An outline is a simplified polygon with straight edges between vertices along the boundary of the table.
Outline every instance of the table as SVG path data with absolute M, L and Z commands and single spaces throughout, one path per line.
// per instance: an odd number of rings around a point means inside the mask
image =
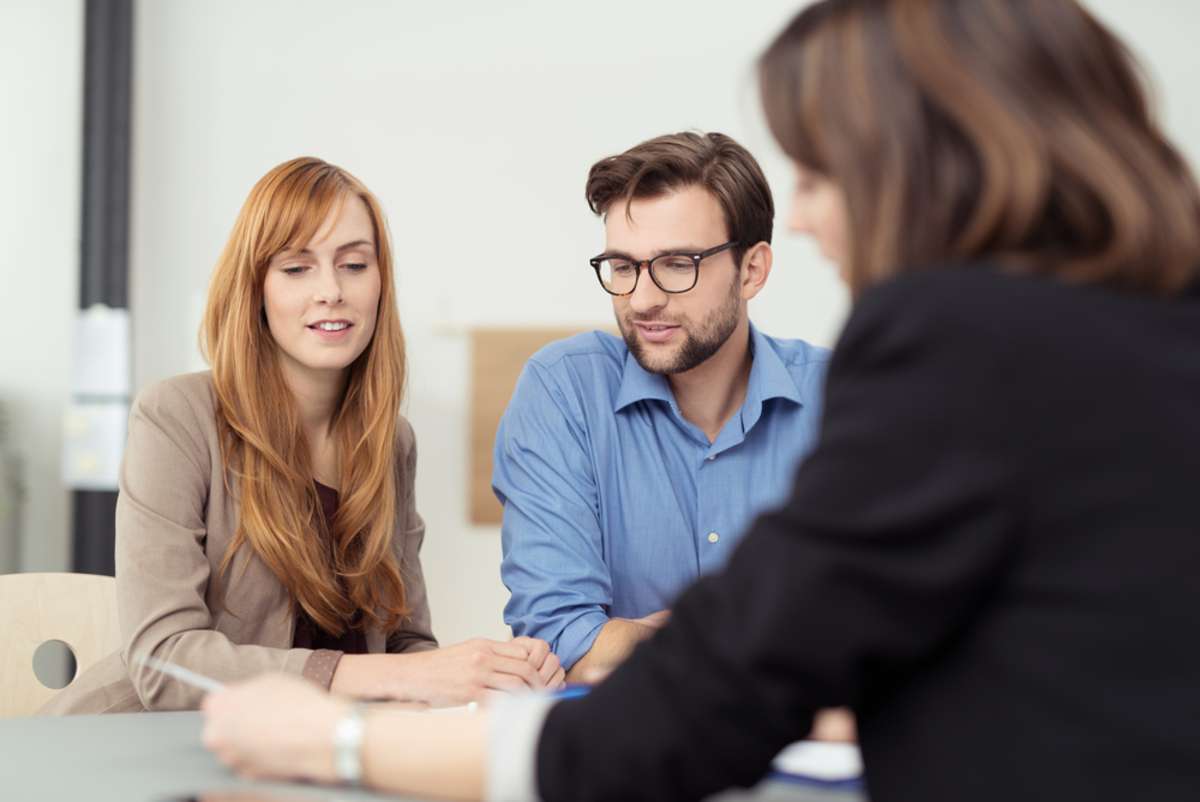
M 267 783 L 242 780 L 228 772 L 201 745 L 201 715 L 196 712 L 175 712 L 8 719 L 0 720 L 0 799 L 18 802 L 154 802 L 211 793 L 214 802 L 307 802 L 323 800 L 342 802 L 393 800 L 397 797 L 356 790 L 333 789 L 298 783 Z M 730 791 L 713 798 L 710 802 L 866 802 L 861 793 L 835 791 L 769 780 L 748 791 Z

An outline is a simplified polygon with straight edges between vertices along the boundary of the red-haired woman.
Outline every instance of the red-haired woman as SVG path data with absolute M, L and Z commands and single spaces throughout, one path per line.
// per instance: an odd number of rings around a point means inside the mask
M 46 712 L 105 712 L 196 708 L 201 692 L 141 663 L 143 655 L 166 660 L 223 682 L 273 670 L 302 676 L 344 696 L 401 700 L 437 706 L 468 703 L 488 689 L 556 688 L 563 674 L 545 642 L 524 638 L 501 642 L 478 639 L 440 650 L 434 638 L 418 554 L 425 530 L 413 497 L 416 452 L 412 428 L 398 413 L 406 375 L 404 347 L 393 286 L 393 260 L 384 218 L 375 197 L 353 175 L 315 158 L 299 158 L 275 167 L 253 187 L 214 272 L 200 338 L 213 370 L 172 378 L 145 389 L 133 405 L 117 509 L 117 589 L 124 648 L 86 673 L 47 707 Z

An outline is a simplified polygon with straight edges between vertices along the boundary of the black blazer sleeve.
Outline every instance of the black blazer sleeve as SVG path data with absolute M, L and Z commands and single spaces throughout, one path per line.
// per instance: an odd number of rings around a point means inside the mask
M 538 787 L 544 801 L 696 799 L 729 786 L 755 784 L 781 747 L 808 734 L 815 710 L 836 705 L 868 710 L 887 681 L 916 667 L 955 638 L 998 585 L 1018 547 L 1020 500 L 1002 419 L 1019 391 L 994 380 L 1009 358 L 996 334 L 965 300 L 914 290 L 904 280 L 869 292 L 857 304 L 835 351 L 827 383 L 825 416 L 818 446 L 798 471 L 792 496 L 784 507 L 759 519 L 722 573 L 700 580 L 678 600 L 670 623 L 588 697 L 558 704 L 548 717 L 538 745 Z

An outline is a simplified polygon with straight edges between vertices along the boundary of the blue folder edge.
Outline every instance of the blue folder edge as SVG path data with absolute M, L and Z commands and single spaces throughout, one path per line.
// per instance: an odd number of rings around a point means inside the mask
M 775 782 L 781 782 L 830 790 L 860 791 L 864 789 L 864 783 L 862 777 L 856 777 L 828 779 L 784 772 L 772 769 L 767 775 L 765 779 Z

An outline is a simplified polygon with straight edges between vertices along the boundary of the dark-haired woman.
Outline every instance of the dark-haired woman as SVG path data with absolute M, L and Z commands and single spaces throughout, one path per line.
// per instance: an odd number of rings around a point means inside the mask
M 509 702 L 478 719 L 441 720 L 434 731 L 386 713 L 369 715 L 361 752 L 329 739 L 346 705 L 282 681 L 266 680 L 210 698 L 206 740 L 221 758 L 255 771 L 332 780 L 333 755 L 361 755 L 366 782 L 382 787 L 466 798 L 569 800 L 691 799 L 761 778 L 777 749 L 806 733 L 817 708 L 845 705 L 856 711 L 871 800 L 1191 800 L 1200 788 L 1200 645 L 1192 634 L 1200 602 L 1197 479 L 1200 466 L 1200 194 L 1190 173 L 1152 120 L 1131 60 L 1121 43 L 1073 0 L 826 0 L 806 8 L 761 58 L 762 95 L 773 131 L 799 172 L 792 222 L 838 260 L 856 301 L 831 363 L 823 429 L 785 507 L 759 520 L 722 574 L 699 581 L 678 601 L 670 623 L 585 699 Z M 324 739 L 275 753 L 277 726 L 255 695 L 304 714 Z

